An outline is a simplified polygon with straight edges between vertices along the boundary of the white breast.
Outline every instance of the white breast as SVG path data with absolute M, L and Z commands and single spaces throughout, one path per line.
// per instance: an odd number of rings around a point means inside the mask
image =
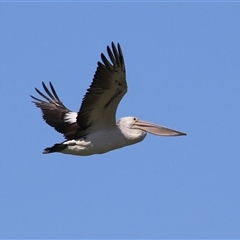
M 62 151 L 62 153 L 77 155 L 84 156 L 95 154 L 101 154 L 112 150 L 115 149 L 123 147 L 129 144 L 126 138 L 117 127 L 112 129 L 108 129 L 105 131 L 101 131 L 92 133 L 81 139 L 65 141 L 63 144 L 67 144 L 68 146 L 67 148 Z

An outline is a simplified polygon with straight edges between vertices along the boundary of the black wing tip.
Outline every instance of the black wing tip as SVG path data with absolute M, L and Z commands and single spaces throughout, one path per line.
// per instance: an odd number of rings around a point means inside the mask
M 46 93 L 41 92 L 38 88 L 35 87 L 35 91 L 42 97 L 50 103 L 59 104 L 66 108 L 63 103 L 62 103 L 55 90 L 52 83 L 51 82 L 50 80 L 49 83 L 50 89 L 42 80 L 42 86 L 45 92 Z M 29 96 L 32 98 L 40 102 L 44 102 L 44 101 L 35 97 L 31 95 Z
M 107 50 L 109 49 L 113 48 L 112 49 L 113 50 L 114 49 L 118 50 L 119 54 L 122 52 L 121 49 L 120 43 L 116 43 L 116 44 L 112 41 L 111 43 L 111 48 L 110 47 L 110 46 L 107 46 Z
M 114 53 L 118 55 L 117 56 L 115 55 L 117 59 L 118 58 L 120 61 L 120 63 L 124 70 L 125 70 L 125 66 L 123 54 L 120 44 L 121 43 L 117 43 L 117 49 L 114 43 L 113 41 L 112 44 L 112 49 Z
M 122 67 L 123 71 L 125 71 L 125 66 L 123 54 L 120 44 L 118 42 L 115 46 L 115 44 L 112 40 L 111 44 L 106 47 L 108 55 L 112 63 L 112 64 L 110 63 L 108 59 L 103 52 L 102 54 L 101 52 L 101 57 L 102 61 L 106 67 L 110 67 L 111 69 L 111 66 L 117 65 Z M 98 65 L 100 65 L 102 64 L 98 62 Z
M 120 46 L 120 43 L 117 43 L 115 44 L 113 40 L 111 43 L 112 48 L 114 48 L 115 46 L 115 49 L 117 45 L 118 48 L 122 48 Z
M 44 81 L 42 81 L 42 86 L 45 87 L 46 87 L 46 85 Z M 50 80 L 49 83 L 50 87 L 52 84 Z
M 112 49 L 115 49 L 113 48 L 118 49 L 118 52 L 121 53 L 122 53 L 122 51 L 120 43 L 116 43 L 116 45 L 112 40 L 111 45 Z
M 33 99 L 35 100 L 33 101 L 34 100 L 30 101 L 35 104 L 39 103 L 40 102 L 44 102 L 42 100 L 35 97 L 31 95 L 29 96 Z

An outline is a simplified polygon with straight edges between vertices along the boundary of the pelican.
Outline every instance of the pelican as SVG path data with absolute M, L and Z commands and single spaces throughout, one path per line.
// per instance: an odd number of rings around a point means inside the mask
M 42 100 L 31 95 L 30 96 L 34 99 L 33 103 L 42 110 L 42 116 L 46 123 L 52 127 L 58 132 L 64 134 L 65 141 L 53 145 L 44 149 L 43 154 L 58 152 L 60 153 L 84 156 L 95 154 L 100 154 L 140 142 L 146 137 L 147 132 L 159 136 L 181 136 L 186 134 L 169 128 L 141 120 L 136 117 L 124 117 L 116 122 L 116 111 L 119 103 L 127 91 L 126 73 L 123 54 L 119 43 L 117 46 L 112 42 L 111 47 L 107 46 L 107 51 L 110 62 L 102 52 L 101 56 L 102 62 L 97 62 L 97 68 L 93 80 L 84 97 L 78 113 L 69 110 L 62 102 L 58 96 L 51 82 L 49 82 L 50 89 L 42 81 L 42 86 L 46 93 L 44 94 L 35 87 L 36 92 L 45 100 Z

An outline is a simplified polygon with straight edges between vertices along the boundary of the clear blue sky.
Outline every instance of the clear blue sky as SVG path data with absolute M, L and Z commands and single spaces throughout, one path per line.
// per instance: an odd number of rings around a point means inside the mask
M 1 153 L 0 166 L 0 238 L 240 238 L 240 127 L 240 3 L 46 3 L 14 3 L 0 2 L 0 51 Z M 141 143 L 104 154 L 87 157 L 78 157 L 60 154 L 42 155 L 42 149 L 62 141 L 63 137 L 42 121 L 40 111 L 31 103 L 30 94 L 35 94 L 34 87 L 41 88 L 41 81 L 52 81 L 59 95 L 66 106 L 77 112 L 83 96 L 91 81 L 102 52 L 106 54 L 106 47 L 112 41 L 121 43 L 127 70 L 128 92 L 118 108 L 117 117 L 132 116 L 187 132 L 187 137 L 166 138 L 149 135 Z

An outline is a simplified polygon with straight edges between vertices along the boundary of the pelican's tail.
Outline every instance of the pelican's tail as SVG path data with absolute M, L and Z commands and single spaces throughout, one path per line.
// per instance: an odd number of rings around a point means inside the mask
M 58 144 L 54 144 L 52 147 L 48 147 L 44 149 L 43 154 L 47 154 L 55 152 L 60 152 L 66 148 L 67 148 L 67 145 L 65 144 L 59 143 L 61 144 L 56 143 Z

